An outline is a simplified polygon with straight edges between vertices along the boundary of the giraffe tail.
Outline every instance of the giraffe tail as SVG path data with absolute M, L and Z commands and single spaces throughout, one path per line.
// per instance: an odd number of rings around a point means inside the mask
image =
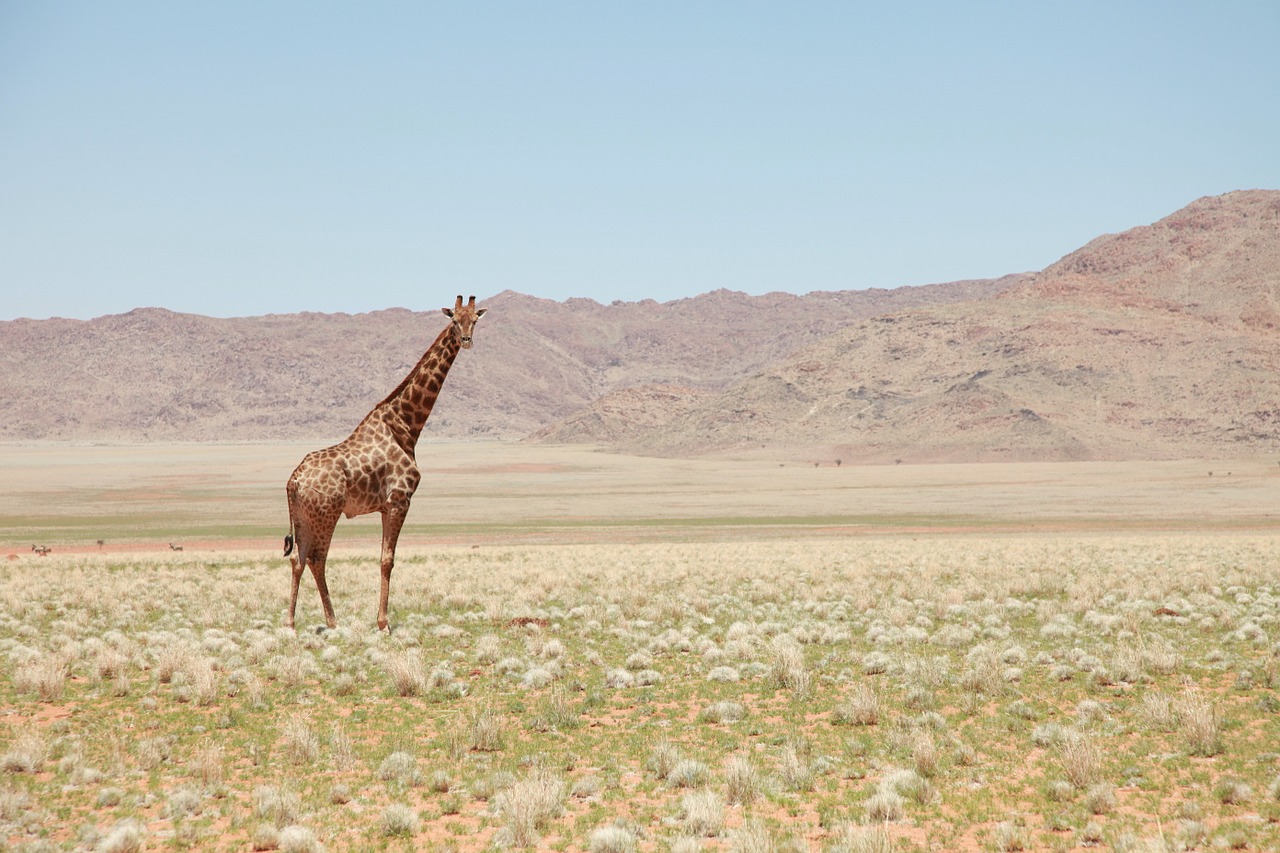
M 295 518 L 295 505 L 297 486 L 292 477 L 286 487 L 289 519 L 289 530 L 284 539 L 283 548 L 283 556 L 287 557 L 293 552 L 297 530 Z

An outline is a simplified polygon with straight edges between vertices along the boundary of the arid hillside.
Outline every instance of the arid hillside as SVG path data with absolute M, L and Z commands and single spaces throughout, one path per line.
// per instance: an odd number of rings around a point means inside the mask
M 742 452 L 854 462 L 1150 458 L 1218 456 L 1280 451 L 1280 191 L 1249 191 L 1202 199 L 1150 226 L 1101 237 L 993 299 L 906 311 L 853 324 L 719 394 L 701 396 L 669 420 L 630 441 L 636 450 L 668 454 Z
M 1280 191 L 1243 191 L 1199 200 L 1157 223 L 1098 238 L 1037 274 L 892 290 L 749 295 L 723 290 L 672 302 L 549 301 L 507 291 L 480 302 L 491 310 L 476 331 L 476 347 L 460 355 L 426 431 L 429 437 L 483 437 L 588 443 L 657 455 L 760 454 L 789 459 L 859 462 L 1212 457 L 1280 451 Z M 438 313 L 394 309 L 359 315 L 304 314 L 217 319 L 148 308 L 89 321 L 23 320 L 0 323 L 0 440 L 267 440 L 340 438 L 398 383 L 447 321 Z M 440 305 L 452 304 L 454 294 L 441 290 Z
M 342 437 L 402 379 L 447 321 L 439 312 L 394 309 L 358 315 L 312 313 L 219 319 L 145 308 L 92 320 L 20 320 L 0 323 L 0 440 L 165 441 L 320 439 Z M 520 438 L 556 423 L 615 391 L 657 381 L 709 392 L 721 391 L 857 320 L 923 306 L 991 297 L 1021 280 L 1010 278 L 898 289 L 753 296 L 724 290 L 673 302 L 598 303 L 582 298 L 559 303 L 508 291 L 480 301 L 490 310 L 477 329 L 475 347 L 459 355 L 427 429 L 427 436 Z M 454 293 L 441 289 L 439 305 L 452 305 Z M 661 409 L 653 422 L 664 420 L 677 410 Z

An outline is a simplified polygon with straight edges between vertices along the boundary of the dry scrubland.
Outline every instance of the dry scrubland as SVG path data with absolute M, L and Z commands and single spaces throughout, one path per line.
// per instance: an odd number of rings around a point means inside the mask
M 19 850 L 386 850 L 519 848 L 591 850 L 1115 850 L 1276 849 L 1280 842 L 1280 544 L 1265 506 L 1276 496 L 1269 463 L 1177 466 L 987 466 L 785 469 L 618 459 L 573 451 L 519 469 L 526 448 L 456 449 L 415 503 L 419 539 L 403 548 L 393 581 L 390 637 L 371 630 L 378 588 L 371 527 L 342 522 L 354 536 L 329 566 L 339 630 L 281 630 L 288 575 L 275 543 L 249 551 L 196 547 L 170 554 L 163 538 L 236 533 L 234 495 L 248 496 L 242 511 L 267 536 L 294 451 L 244 451 L 200 449 L 146 466 L 98 449 L 101 476 L 30 461 L 0 500 L 12 549 L 33 531 L 58 532 L 52 557 L 20 556 L 0 564 L 0 843 Z M 95 553 L 90 536 L 105 528 L 109 543 L 140 533 L 149 552 Z M 298 623 L 318 623 L 318 598 L 308 577 Z M 91 511 L 107 492 L 131 500 L 111 519 Z M 457 528 L 430 519 L 457 490 Z M 10 500 L 59 499 L 19 519 Z M 48 459 L 74 460 L 84 450 L 45 448 Z
M 407 555 L 396 571 L 391 637 L 369 630 L 377 577 L 368 559 L 340 558 L 329 572 L 342 628 L 321 634 L 280 629 L 285 575 L 280 560 L 260 556 L 50 557 L 3 574 L 0 832 L 15 849 L 479 849 L 495 845 L 564 849 L 1061 849 L 1100 844 L 1123 850 L 1272 849 L 1280 842 L 1280 721 L 1276 693 L 1280 555 L 1275 538 L 1235 534 L 1179 537 L 881 539 L 678 544 L 457 547 Z

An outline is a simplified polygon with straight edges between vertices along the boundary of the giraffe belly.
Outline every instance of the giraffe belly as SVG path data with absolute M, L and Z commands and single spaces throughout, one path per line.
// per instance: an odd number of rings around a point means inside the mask
M 380 502 L 367 496 L 359 495 L 348 495 L 345 503 L 343 507 L 343 514 L 348 518 L 353 518 L 357 516 L 370 513 L 379 510 L 381 506 Z

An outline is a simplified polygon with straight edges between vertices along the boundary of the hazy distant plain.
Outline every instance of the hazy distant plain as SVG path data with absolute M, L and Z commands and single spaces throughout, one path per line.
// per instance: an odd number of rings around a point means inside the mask
M 1206 461 L 860 466 L 826 461 L 818 465 L 721 458 L 671 459 L 624 456 L 584 447 L 488 443 L 424 443 L 417 454 L 424 475 L 402 541 L 408 547 L 444 542 L 617 541 L 904 533 L 1148 530 L 1279 529 L 1280 466 L 1269 458 Z M 0 548 L 25 552 L 35 543 L 61 548 L 98 547 L 151 549 L 171 542 L 204 543 L 209 547 L 274 548 L 288 530 L 283 484 L 301 456 L 324 442 L 292 444 L 0 445 Z M 336 547 L 377 548 L 377 514 L 339 523 Z

